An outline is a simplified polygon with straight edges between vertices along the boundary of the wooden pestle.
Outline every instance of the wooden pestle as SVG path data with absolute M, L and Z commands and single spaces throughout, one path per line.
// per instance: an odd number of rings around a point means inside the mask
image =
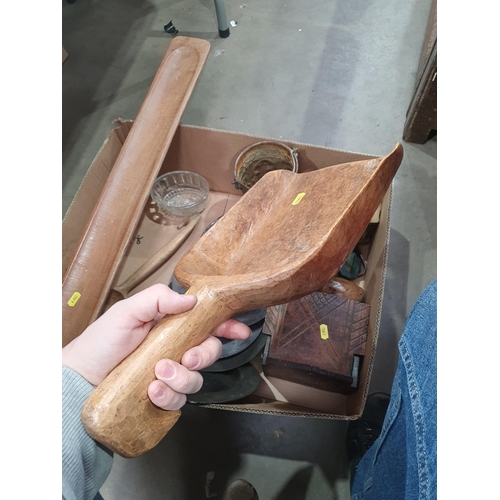
M 356 301 L 361 302 L 363 298 L 364 292 L 363 288 L 360 287 L 354 283 L 341 277 L 336 276 L 331 278 L 329 282 L 319 291 L 323 293 L 327 293 L 331 294 L 347 299 Z
M 144 263 L 127 279 L 121 284 L 112 289 L 106 303 L 106 310 L 119 301 L 127 297 L 130 291 L 141 283 L 164 264 L 182 245 L 190 235 L 200 219 L 200 215 L 196 215 L 190 219 L 186 225 L 180 229 L 178 234 Z

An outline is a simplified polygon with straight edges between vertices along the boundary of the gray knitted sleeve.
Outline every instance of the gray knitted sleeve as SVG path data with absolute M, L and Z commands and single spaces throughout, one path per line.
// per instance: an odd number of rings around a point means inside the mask
M 62 497 L 66 500 L 93 500 L 100 488 L 104 483 L 111 470 L 113 457 L 111 451 L 90 437 L 85 430 L 80 418 L 80 414 L 84 403 L 93 390 L 93 386 L 77 373 L 63 365 L 62 370 Z

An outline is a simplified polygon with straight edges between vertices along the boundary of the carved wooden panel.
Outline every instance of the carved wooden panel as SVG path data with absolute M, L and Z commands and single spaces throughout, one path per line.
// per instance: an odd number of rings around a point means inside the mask
M 334 392 L 351 392 L 357 388 L 352 387 L 354 356 L 364 356 L 369 322 L 370 305 L 320 292 L 316 292 L 283 306 L 268 308 L 264 331 L 272 335 L 269 351 L 264 362 L 264 374 Z

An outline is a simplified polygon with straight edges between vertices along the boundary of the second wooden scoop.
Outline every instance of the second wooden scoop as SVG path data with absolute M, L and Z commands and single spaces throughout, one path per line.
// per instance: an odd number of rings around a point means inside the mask
M 82 411 L 82 421 L 88 433 L 97 440 L 124 457 L 138 456 L 151 449 L 164 437 L 180 416 L 180 411 L 164 411 L 152 404 L 147 395 L 148 386 L 155 379 L 154 366 L 161 358 L 168 358 L 179 362 L 186 350 L 201 343 L 222 322 L 239 312 L 290 302 L 322 288 L 343 263 L 358 241 L 391 184 L 403 158 L 403 147 L 398 143 L 392 153 L 385 157 L 332 166 L 312 172 L 297 174 L 283 170 L 269 172 L 242 197 L 195 245 L 176 265 L 175 275 L 180 284 L 199 299 L 189 312 L 166 317 L 153 328 L 143 343 L 108 376 L 89 397 Z
M 119 301 L 128 297 L 129 292 L 141 283 L 164 264 L 167 260 L 171 258 L 175 253 L 183 244 L 192 232 L 200 218 L 199 214 L 190 219 L 187 223 L 166 245 L 161 248 L 143 264 L 127 279 L 122 283 L 112 289 L 106 303 L 106 310 Z

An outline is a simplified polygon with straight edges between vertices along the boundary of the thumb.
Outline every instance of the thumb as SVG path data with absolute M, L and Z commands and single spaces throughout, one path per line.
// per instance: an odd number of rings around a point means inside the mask
M 157 321 L 167 314 L 178 314 L 189 310 L 194 307 L 197 301 L 196 296 L 187 294 L 179 294 L 163 284 L 156 284 L 124 300 L 117 303 L 114 307 L 120 309 L 115 312 L 131 317 L 141 322 L 146 323 L 153 321 Z

